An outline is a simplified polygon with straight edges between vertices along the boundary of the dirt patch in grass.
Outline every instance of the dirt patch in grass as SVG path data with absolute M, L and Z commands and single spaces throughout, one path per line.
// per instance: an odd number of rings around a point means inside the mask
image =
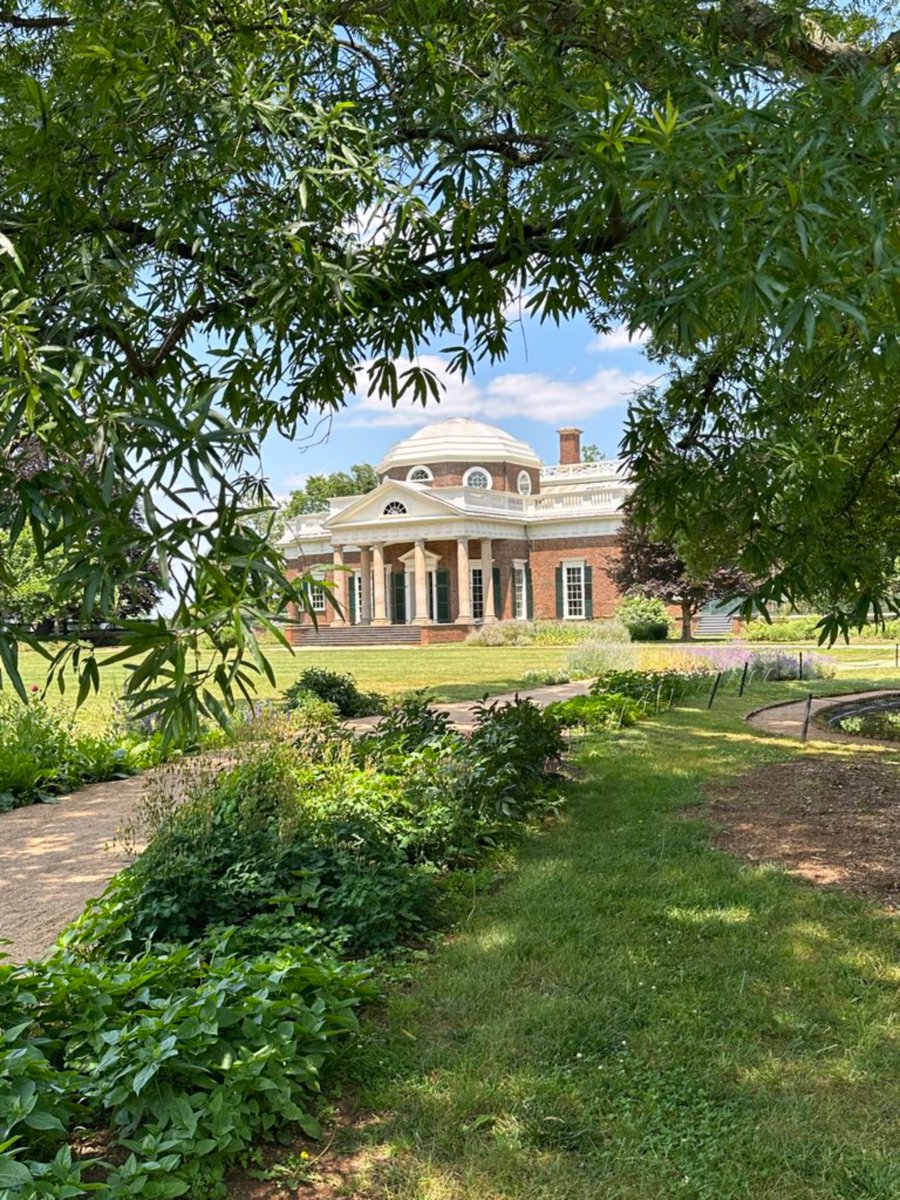
M 383 1163 L 385 1151 L 364 1144 L 364 1134 L 374 1119 L 349 1110 L 337 1112 L 334 1127 L 318 1142 L 297 1135 L 290 1146 L 266 1146 L 263 1151 L 265 1166 L 254 1171 L 237 1168 L 230 1173 L 227 1182 L 227 1200 L 361 1200 L 365 1193 L 363 1181 Z
M 842 761 L 823 756 L 761 766 L 710 792 L 710 816 L 716 827 L 715 845 L 753 861 L 774 863 L 820 886 L 840 888 L 881 903 L 894 912 L 900 912 L 900 762 L 864 760 Z

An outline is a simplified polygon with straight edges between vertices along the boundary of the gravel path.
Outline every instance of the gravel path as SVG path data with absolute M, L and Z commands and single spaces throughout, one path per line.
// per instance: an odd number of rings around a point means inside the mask
M 806 700 L 769 706 L 748 714 L 747 719 L 749 724 L 768 733 L 797 738 L 801 736 L 806 707 Z M 859 699 L 869 699 L 884 695 L 900 695 L 899 691 L 895 688 L 846 693 L 815 698 L 811 706 L 812 716 L 839 703 L 843 703 Z M 885 744 L 874 739 L 868 739 L 829 731 L 818 726 L 811 721 L 808 736 L 808 741 L 829 741 L 859 743 L 864 741 Z
M 146 784 L 143 776 L 91 785 L 61 798 L 55 805 L 35 804 L 0 815 L 0 938 L 11 942 L 0 949 L 18 963 L 42 955 L 52 944 L 60 930 L 80 913 L 87 901 L 101 892 L 108 879 L 125 864 L 125 856 L 113 843 L 117 828 L 126 824 Z
M 146 776 L 91 785 L 62 798 L 54 805 L 37 804 L 0 814 L 0 951 L 17 963 L 46 954 L 64 926 L 79 915 L 88 900 L 100 894 L 109 878 L 126 864 L 125 854 L 114 844 L 117 830 L 127 825 L 148 781 Z M 590 680 L 520 692 L 542 706 L 587 692 Z M 474 724 L 474 702 L 437 705 L 450 714 L 456 727 L 467 730 Z M 377 718 L 352 723 L 356 729 L 377 725 Z M 513 698 L 511 694 L 492 698 L 500 701 Z

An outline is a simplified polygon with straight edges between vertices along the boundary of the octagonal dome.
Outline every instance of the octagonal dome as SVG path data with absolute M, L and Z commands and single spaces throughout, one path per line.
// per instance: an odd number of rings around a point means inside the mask
M 535 451 L 526 443 L 515 438 L 501 428 L 466 418 L 452 418 L 432 423 L 392 446 L 377 467 L 379 474 L 394 468 L 441 463 L 510 463 L 526 467 L 540 468 L 541 462 Z

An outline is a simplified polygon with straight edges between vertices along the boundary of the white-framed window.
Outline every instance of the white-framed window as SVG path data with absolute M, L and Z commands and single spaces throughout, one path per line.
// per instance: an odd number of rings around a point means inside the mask
M 482 569 L 478 567 L 470 567 L 470 599 L 472 618 L 478 622 L 484 619 L 484 589 Z
M 383 515 L 389 516 L 396 515 L 406 515 L 408 510 L 402 502 L 394 500 L 387 503 L 383 511 Z
M 360 623 L 362 618 L 362 575 L 356 571 L 349 582 L 353 593 L 353 605 L 355 612 L 355 623 Z
M 463 478 L 463 482 L 464 486 L 485 490 L 490 490 L 492 487 L 492 479 L 490 474 L 484 467 L 473 466 L 466 471 Z
M 412 467 L 407 476 L 407 481 L 413 483 L 429 483 L 433 481 L 433 474 L 428 466 L 420 465 Z
M 324 613 L 326 610 L 326 594 L 323 588 L 319 585 L 313 585 L 310 589 L 310 598 L 312 610 L 317 613 Z
M 532 482 L 530 474 L 527 471 L 523 470 L 519 472 L 517 480 L 517 489 L 519 493 L 524 496 L 529 496 L 532 492 Z
M 513 565 L 512 573 L 513 591 L 513 618 L 518 619 L 528 619 L 526 578 L 524 563 L 518 562 Z
M 585 612 L 584 563 L 563 563 L 563 615 L 565 619 L 584 619 Z

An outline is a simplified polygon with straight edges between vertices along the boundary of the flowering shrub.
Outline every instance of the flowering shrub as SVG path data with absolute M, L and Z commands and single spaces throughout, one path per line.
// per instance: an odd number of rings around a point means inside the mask
M 521 678 L 521 683 L 524 688 L 534 688 L 568 683 L 571 679 L 567 672 L 560 670 L 556 671 L 549 669 L 545 670 L 533 670 L 525 672 Z
M 600 641 L 629 642 L 630 636 L 625 624 L 616 619 L 581 622 L 573 621 L 530 621 L 518 620 L 502 621 L 485 625 L 472 631 L 466 639 L 469 644 L 487 646 L 516 645 L 560 646 L 575 645 L 587 641 L 596 642 Z
M 598 642 L 590 641 L 574 647 L 567 655 L 564 669 L 571 679 L 580 679 L 591 678 L 611 670 L 625 670 L 633 668 L 637 661 L 636 651 L 630 642 Z

